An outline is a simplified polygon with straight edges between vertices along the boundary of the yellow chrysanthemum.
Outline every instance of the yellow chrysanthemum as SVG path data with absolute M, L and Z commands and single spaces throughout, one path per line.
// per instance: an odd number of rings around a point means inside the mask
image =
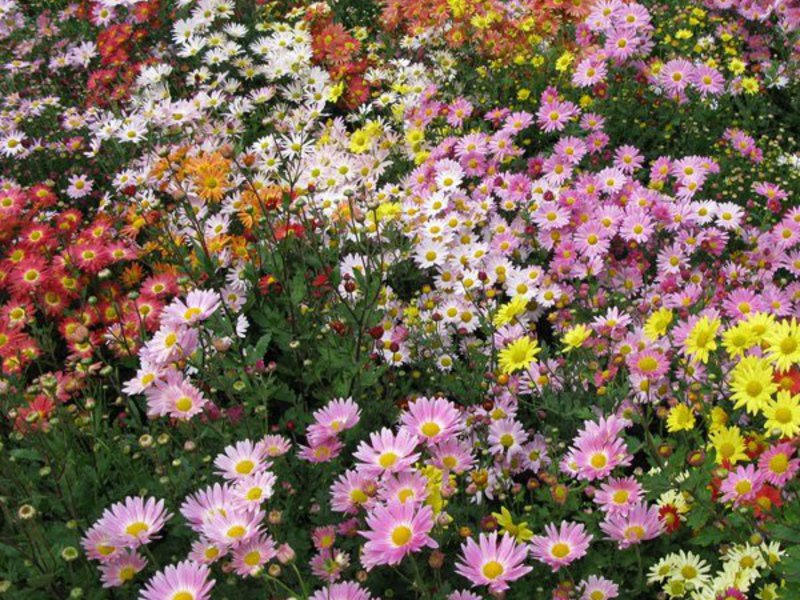
M 707 317 L 702 317 L 695 325 L 687 337 L 685 344 L 685 350 L 691 357 L 693 361 L 707 362 L 711 351 L 717 350 L 716 334 L 720 326 L 719 319 L 710 319 Z
M 783 390 L 778 393 L 776 399 L 769 402 L 762 412 L 766 419 L 765 428 L 768 433 L 775 434 L 785 437 L 791 438 L 800 432 L 800 395 L 792 395 L 791 392 Z
M 526 311 L 528 300 L 521 296 L 515 296 L 511 301 L 501 307 L 496 314 L 493 320 L 493 324 L 497 327 L 505 325 L 511 322 Z
M 645 324 L 644 329 L 644 333 L 649 339 L 655 341 L 667 332 L 669 326 L 672 322 L 673 317 L 673 313 L 670 309 L 662 308 L 650 315 Z
M 763 312 L 757 312 L 750 316 L 745 322 L 753 339 L 754 344 L 756 343 L 760 343 L 765 340 L 767 335 L 771 331 L 775 324 L 775 318 L 772 314 Z
M 591 335 L 591 330 L 586 325 L 580 324 L 573 327 L 566 332 L 562 338 L 562 342 L 564 343 L 566 352 L 579 348 Z
M 535 359 L 536 355 L 540 352 L 537 341 L 527 336 L 524 336 L 511 343 L 502 350 L 499 355 L 499 365 L 503 373 L 510 374 L 516 371 L 527 369 Z
M 709 433 L 709 441 L 716 453 L 716 463 L 721 464 L 727 460 L 730 464 L 735 464 L 740 461 L 746 461 L 748 458 L 745 452 L 745 443 L 740 431 L 739 427 L 735 426 L 730 427 L 722 426 Z
M 686 430 L 686 431 L 694 429 L 695 424 L 695 417 L 691 408 L 684 404 L 678 404 L 670 410 L 667 420 L 667 430 L 672 433 Z
M 513 523 L 513 518 L 509 511 L 505 507 L 501 507 L 501 513 L 491 513 L 496 520 L 501 529 L 501 532 L 505 532 L 515 537 L 518 542 L 525 542 L 529 540 L 533 537 L 533 532 L 527 527 L 528 523 L 523 521 L 517 524 Z
M 774 372 L 768 360 L 755 356 L 746 356 L 734 368 L 731 373 L 731 388 L 733 392 L 734 407 L 738 409 L 745 406 L 748 413 L 753 414 L 760 412 L 771 398 L 778 388 L 773 378 Z
M 742 322 L 733 327 L 729 328 L 722 336 L 723 342 L 723 346 L 730 357 L 738 357 L 743 355 L 745 351 L 752 347 L 758 340 L 753 334 L 750 327 L 747 323 Z
M 794 317 L 791 321 L 784 321 L 776 324 L 766 336 L 766 341 L 769 345 L 767 352 L 768 357 L 777 367 L 781 371 L 785 371 L 790 369 L 792 365 L 800 363 L 800 325 Z

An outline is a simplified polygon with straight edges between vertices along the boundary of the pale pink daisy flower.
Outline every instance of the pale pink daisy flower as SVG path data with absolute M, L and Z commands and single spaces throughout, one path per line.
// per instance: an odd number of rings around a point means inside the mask
M 93 187 L 93 181 L 85 175 L 76 175 L 71 176 L 69 179 L 69 185 L 66 192 L 70 199 L 79 199 L 91 194 Z
M 215 483 L 186 497 L 180 508 L 181 514 L 195 531 L 200 531 L 204 522 L 209 518 L 217 514 L 224 512 L 232 506 L 234 496 L 232 490 L 228 484 Z
M 134 549 L 159 537 L 158 533 L 172 516 L 164 507 L 164 500 L 156 500 L 155 498 L 129 497 L 122 502 L 114 504 L 104 512 L 101 521 L 108 530 L 116 544 Z
M 202 533 L 207 539 L 224 547 L 236 547 L 259 533 L 265 515 L 264 511 L 251 511 L 237 510 L 231 507 L 223 512 L 219 512 L 209 517 L 202 525 Z
M 545 535 L 537 535 L 532 538 L 530 544 L 533 558 L 550 566 L 555 573 L 562 567 L 570 564 L 586 554 L 593 536 L 587 533 L 584 525 L 580 523 L 571 523 L 564 520 L 558 528 L 552 523 L 545 526 Z
M 263 446 L 250 440 L 242 440 L 233 445 L 227 446 L 222 453 L 215 458 L 214 465 L 217 469 L 216 473 L 230 481 L 235 481 L 266 470 L 272 464 L 266 460 L 265 450 Z
M 689 81 L 694 88 L 703 96 L 712 95 L 718 95 L 724 91 L 725 80 L 721 73 L 716 69 L 705 64 L 701 64 L 695 66 L 689 75 Z
M 291 441 L 285 436 L 272 434 L 274 435 L 266 435 L 258 444 L 265 455 L 271 458 L 275 458 L 286 454 L 291 448 Z
M 618 466 L 628 464 L 631 460 L 624 441 L 618 438 L 614 438 L 610 440 L 605 440 L 598 438 L 589 438 L 576 444 L 575 448 L 565 458 L 574 463 L 578 479 L 590 481 L 607 477 Z
M 791 443 L 780 443 L 764 452 L 759 457 L 758 466 L 766 481 L 771 484 L 782 487 L 789 481 L 795 477 L 800 469 L 800 459 L 793 458 L 795 450 Z
M 258 508 L 274 494 L 274 487 L 277 478 L 271 471 L 265 471 L 253 475 L 244 479 L 237 480 L 232 489 L 233 503 L 237 508 L 254 509 Z
M 360 421 L 360 411 L 358 405 L 350 398 L 343 399 L 339 398 L 330 401 L 327 405 L 313 413 L 315 423 L 308 428 L 307 435 L 309 442 L 313 445 L 317 442 L 336 435 L 355 426 Z
M 112 534 L 101 518 L 100 520 L 89 529 L 81 540 L 81 544 L 89 559 L 96 560 L 103 562 L 109 562 L 116 558 L 121 553 L 121 547 L 112 540 Z
M 264 565 L 277 555 L 277 550 L 276 545 L 272 537 L 267 534 L 262 533 L 249 539 L 237 547 L 233 550 L 231 563 L 235 573 L 241 576 L 254 576 L 259 574 L 262 570 Z
M 684 91 L 691 81 L 691 76 L 695 69 L 693 64 L 684 59 L 673 59 L 664 64 L 658 76 L 659 81 L 669 93 L 680 93 Z
M 308 446 L 298 445 L 297 458 L 316 464 L 330 462 L 339 456 L 344 445 L 338 437 L 318 437 Z
M 413 504 L 418 505 L 425 501 L 428 496 L 428 489 L 427 491 L 428 480 L 422 475 L 415 471 L 407 471 L 401 473 L 396 476 L 389 476 L 383 481 L 378 495 L 379 499 L 387 504 L 393 502 L 404 503 L 409 502 Z
M 387 473 L 396 473 L 404 470 L 411 466 L 419 457 L 419 453 L 414 452 L 418 443 L 417 437 L 411 434 L 405 429 L 399 430 L 395 436 L 389 428 L 384 428 L 379 432 L 370 433 L 370 444 L 362 440 L 353 456 L 360 461 L 357 468 L 367 474 L 375 476 Z
M 460 562 L 456 563 L 455 571 L 469 580 L 473 586 L 486 585 L 491 593 L 498 593 L 508 589 L 509 583 L 522 577 L 533 569 L 523 564 L 528 554 L 526 546 L 517 543 L 512 535 L 503 535 L 499 542 L 497 531 L 489 534 L 480 533 L 477 544 L 472 538 L 468 538 L 461 546 Z
M 460 590 L 451 593 L 447 598 L 447 600 L 483 600 L 482 597 L 472 592 L 465 590 Z
M 395 565 L 400 563 L 407 554 L 420 551 L 424 547 L 437 548 L 438 544 L 428 535 L 433 527 L 433 513 L 430 506 L 423 506 L 418 509 L 413 503 L 391 503 L 387 506 L 377 505 L 366 517 L 366 525 L 370 528 L 359 533 L 368 539 L 363 548 L 361 562 L 368 571 L 379 565 Z
M 198 414 L 202 413 L 207 401 L 199 390 L 188 381 L 180 371 L 168 370 L 165 380 L 157 380 L 153 386 L 145 390 L 148 408 L 147 412 L 148 416 L 168 416 L 176 419 L 187 420 Z
M 619 596 L 619 586 L 612 581 L 603 577 L 594 575 L 590 575 L 587 579 L 583 580 L 578 584 L 578 588 L 582 593 L 580 600 L 612 600 Z
M 580 87 L 590 87 L 605 80 L 607 73 L 607 67 L 605 61 L 595 59 L 590 57 L 580 61 L 576 67 L 572 79 L 573 85 Z
M 330 585 L 325 588 L 314 593 L 308 600 L 374 600 L 369 591 L 362 587 L 358 583 L 352 582 L 343 582 Z
M 733 470 L 728 475 L 722 482 L 720 488 L 722 502 L 731 502 L 736 506 L 753 499 L 761 488 L 763 484 L 763 474 L 754 464 L 740 465 Z
M 576 105 L 567 101 L 560 101 L 556 100 L 552 102 L 544 102 L 537 112 L 537 121 L 542 130 L 548 133 L 563 130 L 568 122 L 579 115 L 579 111 Z
M 615 515 L 608 515 L 600 524 L 600 528 L 607 535 L 609 539 L 617 542 L 619 549 L 624 549 L 630 546 L 659 536 L 663 530 L 663 525 L 659 517 L 659 506 L 649 506 L 644 502 L 635 505 L 626 513 Z
M 633 477 L 625 478 L 611 478 L 605 483 L 601 485 L 600 489 L 595 492 L 594 501 L 600 508 L 604 512 L 610 514 L 617 514 L 627 511 L 632 505 L 636 504 L 642 500 L 644 495 L 642 488 L 638 481 Z
M 471 446 L 467 443 L 459 441 L 455 439 L 450 439 L 434 446 L 430 451 L 433 461 L 433 465 L 445 471 L 451 471 L 458 474 L 462 473 L 472 467 L 475 461 Z
M 500 454 L 514 450 L 518 450 L 528 441 L 529 437 L 521 424 L 512 418 L 505 418 L 494 422 L 490 425 L 488 438 L 487 440 L 490 446 L 489 450 L 494 454 Z
M 402 427 L 428 444 L 436 444 L 458 433 L 462 427 L 461 413 L 452 402 L 443 398 L 430 398 L 421 397 L 409 404 L 407 409 L 401 416 Z
M 184 300 L 176 299 L 162 312 L 162 323 L 176 327 L 181 325 L 190 326 L 208 319 L 220 305 L 220 298 L 218 292 L 211 290 L 194 290 L 189 292 Z
M 372 477 L 355 469 L 351 469 L 340 475 L 330 488 L 331 500 L 331 508 L 335 511 L 348 514 L 356 514 L 360 508 L 371 505 L 375 494 L 376 484 Z
M 110 588 L 123 586 L 134 578 L 147 564 L 147 560 L 135 551 L 128 550 L 107 563 L 100 565 L 101 580 L 104 588 Z
M 191 549 L 187 557 L 193 561 L 204 564 L 212 564 L 221 558 L 227 550 L 225 546 L 213 542 L 203 537 L 201 537 L 192 543 Z
M 192 561 L 185 561 L 174 565 L 167 566 L 164 570 L 157 573 L 148 581 L 145 587 L 140 593 L 139 600 L 209 600 L 211 591 L 215 582 L 210 577 L 209 567 Z

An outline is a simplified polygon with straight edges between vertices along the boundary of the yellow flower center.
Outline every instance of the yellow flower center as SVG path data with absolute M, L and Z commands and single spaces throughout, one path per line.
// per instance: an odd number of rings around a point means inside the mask
M 570 549 L 569 545 L 563 542 L 556 542 L 551 549 L 551 555 L 559 559 L 562 559 L 570 554 Z
M 798 346 L 798 342 L 790 336 L 781 341 L 780 345 L 780 349 L 783 354 L 792 354 L 797 350 Z
M 357 504 L 364 504 L 368 499 L 368 497 L 361 489 L 357 488 L 350 491 L 350 497 L 351 501 Z
M 381 454 L 378 460 L 380 466 L 385 469 L 391 468 L 396 462 L 398 458 L 396 453 L 388 451 Z
M 135 537 L 142 533 L 148 531 L 149 527 L 147 523 L 141 521 L 137 521 L 132 523 L 127 526 L 125 530 L 128 535 Z
M 634 525 L 627 527 L 624 531 L 624 535 L 625 539 L 630 540 L 639 540 L 643 538 L 645 534 L 644 528 L 639 525 Z
M 453 469 L 457 466 L 457 461 L 455 457 L 451 456 L 445 456 L 442 460 L 442 464 L 448 469 L 452 470 Z
M 171 600 L 195 600 L 194 596 L 191 592 L 187 591 L 180 591 L 173 595 Z
M 612 500 L 615 504 L 623 504 L 627 502 L 630 495 L 629 491 L 625 490 L 618 490 L 613 493 Z
M 429 421 L 424 423 L 420 429 L 422 434 L 427 437 L 434 437 L 440 433 L 441 428 L 436 422 Z
M 405 503 L 409 499 L 414 497 L 414 491 L 408 488 L 403 488 L 405 489 L 400 490 L 397 495 L 398 499 L 401 503 Z
M 126 566 L 121 568 L 118 575 L 120 581 L 125 582 L 130 581 L 134 577 L 136 573 L 135 569 L 131 566 Z
M 789 408 L 781 407 L 775 410 L 775 420 L 779 422 L 784 424 L 792 422 L 792 412 Z
M 600 469 L 606 466 L 607 462 L 607 457 L 602 453 L 596 453 L 591 456 L 590 462 L 591 466 L 596 469 Z
M 193 407 L 193 403 L 191 399 L 187 396 L 183 396 L 177 400 L 175 405 L 178 411 L 185 412 L 189 411 Z
M 774 456 L 770 459 L 769 466 L 770 471 L 777 474 L 782 474 L 787 471 L 788 465 L 788 459 L 787 455 L 783 453 L 779 453 Z
M 744 495 L 748 493 L 752 490 L 752 484 L 749 480 L 743 479 L 736 483 L 735 490 L 738 495 Z
M 227 530 L 226 536 L 230 538 L 237 539 L 241 538 L 246 532 L 246 528 L 241 525 L 234 525 Z
M 235 467 L 235 471 L 240 474 L 245 475 L 249 474 L 253 470 L 255 466 L 254 462 L 248 459 L 245 459 L 238 462 Z
M 256 501 L 261 499 L 263 495 L 263 490 L 259 487 L 252 487 L 246 494 L 246 499 L 250 501 Z
M 763 387 L 760 382 L 756 381 L 750 381 L 746 386 L 746 393 L 752 397 L 756 397 L 760 395 L 763 389 Z
M 190 320 L 195 317 L 201 314 L 202 311 L 199 308 L 195 307 L 191 307 L 185 311 L 184 316 L 185 320 Z
M 514 443 L 514 438 L 511 434 L 507 433 L 501 436 L 499 441 L 503 447 L 507 448 L 511 447 Z
M 259 552 L 255 550 L 249 552 L 244 556 L 243 561 L 247 566 L 252 567 L 257 566 L 261 560 L 261 556 Z
M 412 536 L 412 530 L 408 526 L 402 525 L 394 528 L 392 532 L 391 537 L 392 541 L 395 546 L 403 546 L 407 544 L 410 540 Z
M 482 568 L 482 573 L 484 577 L 490 580 L 493 580 L 501 576 L 504 572 L 504 568 L 502 564 L 497 561 L 488 561 Z
M 650 356 L 646 356 L 641 358 L 638 362 L 638 368 L 643 372 L 652 372 L 656 370 L 658 366 L 658 361 L 654 357 Z

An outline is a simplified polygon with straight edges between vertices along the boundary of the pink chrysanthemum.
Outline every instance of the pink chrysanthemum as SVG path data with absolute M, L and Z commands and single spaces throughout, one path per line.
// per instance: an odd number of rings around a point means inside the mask
M 226 511 L 233 503 L 233 496 L 232 489 L 226 484 L 216 483 L 188 496 L 180 507 L 180 513 L 195 531 L 200 531 L 206 520 L 215 515 Z
M 325 589 L 315 592 L 308 600 L 372 600 L 371 593 L 358 584 L 353 582 L 343 582 L 327 586 Z
M 316 422 L 308 428 L 307 437 L 312 446 L 325 439 L 336 436 L 340 433 L 355 426 L 359 422 L 360 412 L 358 405 L 350 398 L 345 399 L 335 399 L 331 401 L 324 407 L 312 413 Z
M 620 549 L 624 549 L 630 546 L 659 536 L 663 530 L 663 525 L 659 517 L 659 506 L 648 506 L 644 501 L 631 508 L 627 513 L 618 515 L 607 515 L 604 521 L 600 523 L 600 528 L 607 535 L 609 539 L 617 542 Z
M 284 436 L 278 435 L 266 435 L 258 444 L 266 456 L 273 458 L 286 454 L 291 448 L 291 441 Z
M 732 502 L 737 506 L 744 502 L 752 500 L 761 488 L 763 481 L 763 474 L 757 469 L 755 465 L 750 464 L 748 465 L 740 465 L 733 470 L 728 475 L 723 481 L 720 487 L 721 497 L 721 502 Z
M 423 506 L 418 509 L 411 503 L 391 503 L 387 506 L 378 506 L 365 518 L 369 530 L 359 532 L 368 540 L 363 549 L 361 561 L 367 571 L 378 565 L 396 565 L 409 553 L 416 552 L 425 547 L 437 548 L 438 544 L 428 535 L 433 527 L 433 513 L 430 506 Z
M 265 449 L 262 444 L 255 444 L 249 440 L 238 441 L 234 446 L 227 446 L 222 453 L 215 458 L 214 465 L 217 469 L 217 473 L 228 480 L 235 481 L 266 470 L 271 464 L 265 460 Z
M 162 317 L 162 322 L 171 326 L 177 326 L 181 325 L 190 326 L 208 319 L 216 310 L 220 304 L 219 294 L 215 291 L 203 290 L 194 290 L 189 292 L 184 301 L 176 299 L 164 310 Z
M 232 565 L 235 573 L 242 576 L 253 576 L 259 574 L 266 563 L 277 555 L 277 551 L 275 543 L 271 536 L 262 533 L 251 538 L 234 549 L 232 556 Z
M 162 529 L 165 523 L 172 515 L 167 512 L 164 506 L 164 501 L 153 498 L 129 497 L 122 502 L 112 505 L 103 515 L 100 522 L 110 532 L 111 538 L 116 544 L 134 549 L 159 537 L 157 533 Z
M 265 515 L 263 511 L 256 512 L 236 510 L 231 507 L 208 518 L 202 525 L 202 534 L 211 541 L 225 547 L 236 547 L 259 533 Z
M 766 481 L 771 484 L 781 487 L 794 478 L 800 469 L 800 459 L 793 458 L 795 450 L 791 443 L 780 443 L 761 454 L 758 461 L 758 466 Z
M 461 547 L 462 553 L 460 560 L 456 565 L 456 572 L 471 581 L 473 586 L 486 585 L 491 593 L 499 593 L 509 588 L 509 582 L 517 580 L 532 570 L 532 567 L 523 564 L 528 552 L 525 546 L 517 544 L 513 536 L 503 535 L 498 542 L 498 532 L 487 534 L 480 533 L 478 543 L 469 537 Z
M 443 398 L 429 398 L 422 397 L 409 404 L 408 409 L 400 416 L 403 427 L 423 441 L 429 444 L 436 444 L 457 433 L 462 428 L 461 414 L 453 403 Z
M 394 473 L 402 471 L 411 466 L 419 457 L 419 453 L 414 452 L 418 443 L 416 436 L 411 435 L 408 431 L 401 429 L 395 436 L 389 428 L 384 428 L 379 432 L 370 433 L 370 443 L 362 441 L 353 456 L 360 461 L 358 469 L 367 474 L 375 476 L 385 473 Z
M 643 499 L 643 491 L 641 486 L 637 480 L 633 477 L 625 478 L 610 478 L 607 483 L 602 484 L 599 490 L 595 492 L 594 500 L 599 506 L 602 511 L 609 514 L 618 514 L 626 512 L 632 505 L 637 503 Z
M 214 580 L 210 578 L 210 572 L 208 566 L 191 561 L 185 561 L 175 565 L 171 565 L 154 575 L 148 582 L 140 594 L 140 600 L 209 600 L 210 592 L 214 585 Z
M 579 588 L 583 592 L 579 600 L 611 600 L 619 596 L 619 586 L 611 580 L 594 575 L 592 575 L 579 583 Z
M 419 505 L 427 498 L 428 494 L 427 486 L 428 480 L 418 472 L 414 471 L 412 472 L 404 472 L 397 475 L 388 477 L 382 483 L 379 493 L 379 499 L 385 503 L 389 503 L 393 501 L 401 503 L 410 502 L 415 505 Z
M 147 564 L 147 560 L 136 552 L 132 550 L 128 550 L 114 558 L 113 560 L 100 566 L 101 578 L 102 584 L 104 588 L 120 587 L 133 579 Z
M 580 558 L 586 554 L 593 535 L 587 533 L 584 525 L 580 523 L 571 523 L 563 520 L 558 529 L 552 523 L 545 526 L 545 535 L 534 536 L 531 540 L 531 553 L 534 558 L 552 567 L 554 572 Z

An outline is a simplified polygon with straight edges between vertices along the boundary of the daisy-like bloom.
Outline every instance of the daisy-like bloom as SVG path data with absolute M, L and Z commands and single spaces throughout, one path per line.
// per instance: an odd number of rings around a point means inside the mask
M 584 524 L 563 521 L 558 528 L 552 523 L 545 526 L 545 535 L 537 535 L 532 538 L 530 544 L 533 558 L 550 566 L 554 572 L 580 558 L 586 554 L 593 536 L 587 533 Z
M 266 563 L 277 555 L 277 550 L 276 545 L 272 537 L 263 533 L 251 538 L 234 549 L 232 556 L 232 565 L 235 573 L 242 576 L 253 576 L 259 574 Z
M 451 593 L 447 598 L 447 600 L 483 600 L 482 597 L 472 592 L 464 590 L 460 590 Z
M 164 501 L 153 498 L 133 497 L 128 497 L 123 502 L 115 504 L 105 511 L 101 519 L 103 526 L 107 528 L 116 544 L 134 549 L 159 537 L 157 534 L 172 515 L 167 512 L 164 506 Z
M 537 356 L 541 350 L 536 339 L 533 339 L 528 336 L 523 336 L 509 344 L 499 352 L 499 365 L 504 374 L 511 374 L 519 370 L 525 370 L 535 361 Z
M 103 562 L 110 562 L 120 554 L 121 548 L 112 540 L 112 534 L 101 519 L 89 529 L 81 540 L 81 544 L 89 559 L 96 560 Z
M 90 194 L 93 188 L 93 181 L 89 179 L 86 175 L 76 175 L 71 176 L 69 179 L 69 185 L 66 192 L 71 199 L 80 199 Z
M 418 505 L 425 501 L 428 496 L 428 479 L 418 472 L 413 472 L 407 471 L 395 476 L 391 476 L 383 481 L 379 493 L 379 499 L 386 503 L 396 502 L 403 503 L 409 502 Z
M 509 582 L 517 580 L 532 570 L 532 567 L 523 564 L 526 558 L 528 551 L 525 545 L 517 543 L 511 535 L 503 535 L 498 542 L 498 532 L 487 534 L 480 533 L 478 543 L 469 537 L 461 547 L 460 561 L 456 565 L 456 572 L 469 580 L 475 586 L 486 585 L 491 593 L 499 593 L 509 588 Z
M 758 462 L 758 466 L 766 481 L 771 484 L 781 487 L 785 485 L 788 481 L 792 480 L 800 469 L 800 459 L 793 458 L 795 450 L 791 443 L 781 443 L 760 454 Z
M 120 587 L 133 579 L 147 564 L 147 560 L 135 551 L 130 550 L 118 556 L 113 560 L 99 567 L 101 574 L 101 580 L 104 588 Z
M 322 463 L 329 462 L 338 456 L 344 446 L 338 437 L 326 437 L 321 439 L 316 438 L 314 443 L 309 446 L 299 445 L 299 451 L 297 454 L 298 458 L 317 464 Z
M 521 450 L 521 446 L 528 442 L 529 437 L 528 434 L 520 423 L 512 418 L 506 418 L 492 422 L 489 429 L 488 442 L 490 445 L 490 451 L 494 454 L 502 454 L 516 450 Z
M 647 349 L 640 352 L 629 354 L 626 358 L 626 363 L 634 374 L 653 380 L 658 379 L 666 373 L 669 367 L 669 362 L 663 354 L 651 349 Z
M 734 407 L 738 409 L 744 406 L 749 414 L 758 414 L 767 404 L 779 387 L 774 380 L 774 371 L 768 360 L 755 356 L 744 356 L 731 372 L 730 383 L 733 394 L 732 398 L 735 402 Z
M 270 435 L 266 435 L 259 443 L 261 449 L 267 457 L 274 458 L 284 455 L 291 449 L 291 441 L 284 436 L 272 434 Z
M 663 526 L 659 518 L 659 506 L 649 506 L 644 502 L 640 502 L 625 513 L 616 515 L 608 515 L 600 524 L 600 528 L 607 535 L 609 539 L 617 542 L 619 549 L 624 549 L 630 546 L 659 536 L 663 530 Z
M 243 479 L 238 479 L 232 489 L 233 503 L 239 508 L 249 508 L 256 509 L 273 495 L 276 477 L 271 471 L 264 471 Z
M 185 300 L 175 299 L 164 311 L 162 315 L 162 323 L 174 327 L 183 325 L 190 326 L 208 319 L 216 310 L 220 304 L 219 294 L 212 290 L 193 290 L 187 294 Z
M 716 336 L 720 326 L 720 319 L 714 319 L 704 316 L 696 322 L 687 337 L 684 343 L 686 353 L 691 357 L 692 361 L 699 361 L 705 364 L 709 360 L 710 352 L 717 349 Z
M 265 515 L 263 511 L 250 511 L 238 510 L 230 507 L 225 510 L 208 517 L 201 527 L 202 534 L 212 542 L 216 543 L 225 548 L 234 548 L 260 533 L 260 528 Z
M 576 105 L 567 101 L 560 101 L 556 100 L 552 102 L 543 102 L 540 108 L 537 112 L 537 122 L 543 131 L 547 133 L 563 130 L 571 119 L 579 115 L 579 111 Z
M 234 496 L 231 487 L 227 484 L 216 483 L 191 495 L 185 499 L 180 508 L 181 514 L 195 531 L 200 531 L 204 522 L 209 518 L 217 514 L 223 513 L 233 505 Z
M 334 399 L 324 407 L 312 413 L 316 422 L 308 428 L 307 436 L 311 445 L 326 438 L 335 436 L 342 432 L 355 426 L 360 421 L 360 411 L 357 405 L 350 397 L 346 399 Z
M 364 473 L 356 470 L 348 470 L 339 477 L 330 489 L 332 510 L 348 514 L 356 514 L 360 508 L 370 504 L 376 487 L 373 479 Z
M 455 439 L 451 439 L 436 445 L 436 446 L 430 450 L 432 457 L 434 466 L 445 471 L 451 471 L 458 474 L 462 473 L 472 467 L 475 461 L 471 446 L 467 443 L 461 442 Z
M 188 558 L 196 562 L 204 564 L 210 564 L 215 562 L 224 555 L 226 548 L 222 545 L 210 541 L 203 537 L 193 543 Z
M 791 321 L 785 320 L 774 324 L 766 336 L 766 340 L 769 345 L 767 352 L 767 356 L 775 365 L 779 371 L 788 371 L 793 365 L 800 364 L 800 325 L 796 319 L 792 317 Z
M 150 387 L 145 390 L 148 406 L 147 416 L 168 416 L 172 418 L 184 420 L 189 419 L 202 412 L 207 402 L 200 391 L 187 380 L 179 370 L 169 370 L 164 380 L 158 380 Z
M 175 565 L 171 565 L 154 575 L 148 582 L 145 587 L 140 593 L 139 600 L 209 600 L 211 591 L 215 582 L 210 577 L 209 567 L 192 561 L 185 561 Z
M 717 464 L 728 463 L 732 465 L 740 461 L 745 461 L 749 459 L 745 453 L 745 443 L 738 426 L 734 426 L 728 427 L 724 425 L 716 428 L 709 433 L 709 441 L 716 453 L 716 460 Z
M 695 426 L 695 416 L 692 408 L 683 403 L 679 403 L 670 409 L 667 419 L 667 429 L 671 434 L 679 431 L 687 431 L 692 430 Z
M 404 428 L 417 437 L 428 444 L 436 444 L 458 433 L 462 427 L 461 413 L 452 402 L 443 398 L 429 398 L 422 397 L 409 404 L 407 409 L 400 418 Z
M 722 493 L 721 502 L 732 502 L 737 506 L 754 498 L 761 487 L 763 483 L 763 477 L 761 471 L 758 471 L 753 464 L 738 466 L 735 470 L 731 471 L 722 483 L 720 487 Z
M 643 499 L 643 491 L 641 486 L 637 480 L 633 477 L 625 478 L 611 478 L 605 483 L 600 488 L 595 494 L 594 500 L 599 506 L 602 511 L 609 514 L 616 514 L 627 511 L 631 505 L 638 503 Z
M 342 582 L 330 585 L 325 588 L 314 593 L 308 600 L 373 600 L 370 592 L 355 582 Z
M 694 67 L 693 71 L 689 74 L 689 80 L 691 84 L 702 96 L 711 95 L 718 95 L 723 91 L 725 82 L 724 78 L 718 70 L 705 64 L 701 64 Z
M 686 552 L 682 550 L 677 554 L 673 556 L 673 563 L 674 571 L 672 577 L 673 580 L 681 580 L 688 590 L 702 588 L 708 583 L 709 579 L 710 565 L 700 557 L 691 552 Z
M 420 551 L 424 547 L 437 548 L 438 544 L 428 535 L 433 527 L 433 512 L 431 507 L 426 505 L 418 508 L 411 502 L 401 503 L 393 502 L 386 506 L 377 505 L 366 517 L 366 525 L 370 528 L 359 533 L 368 539 L 363 548 L 361 562 L 368 571 L 379 565 L 395 565 L 400 563 L 407 554 Z
M 800 433 L 800 394 L 794 396 L 790 391 L 784 390 L 780 390 L 775 399 L 768 402 L 763 411 L 763 415 L 766 420 L 764 427 L 767 434 L 791 438 Z
M 619 586 L 612 581 L 603 577 L 594 575 L 590 575 L 587 579 L 581 581 L 577 586 L 582 593 L 579 600 L 611 600 L 618 597 L 619 593 Z
M 574 448 L 565 458 L 570 462 L 574 462 L 577 479 L 591 481 L 607 477 L 617 466 L 629 464 L 631 458 L 624 440 L 617 437 L 606 439 L 589 436 L 584 439 L 579 439 L 576 443 Z
M 389 428 L 384 428 L 379 432 L 370 433 L 370 444 L 362 440 L 353 456 L 360 461 L 357 468 L 367 475 L 376 476 L 388 473 L 396 473 L 407 469 L 419 458 L 420 454 L 414 452 L 418 443 L 417 437 L 402 428 L 395 436 Z
M 236 481 L 266 470 L 271 464 L 265 460 L 266 456 L 264 447 L 260 444 L 247 440 L 238 441 L 234 446 L 227 446 L 222 453 L 215 458 L 214 465 L 217 469 L 216 473 L 230 481 Z

